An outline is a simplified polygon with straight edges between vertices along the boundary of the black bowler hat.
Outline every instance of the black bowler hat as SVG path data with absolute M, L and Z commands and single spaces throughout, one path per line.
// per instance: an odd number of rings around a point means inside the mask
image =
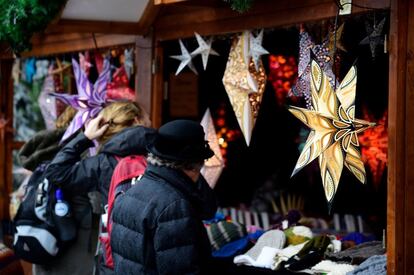
M 176 120 L 169 122 L 160 127 L 153 143 L 147 147 L 148 151 L 154 155 L 163 159 L 175 161 L 199 161 L 207 159 L 213 156 L 214 152 L 210 148 L 207 141 L 204 139 L 205 135 L 203 128 L 200 124 L 190 120 Z

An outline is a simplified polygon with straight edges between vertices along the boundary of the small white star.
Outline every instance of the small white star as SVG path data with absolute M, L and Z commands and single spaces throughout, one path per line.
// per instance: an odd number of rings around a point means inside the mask
M 265 54 L 269 54 L 269 52 L 265 49 L 262 46 L 263 35 L 263 31 L 262 29 L 256 37 L 254 37 L 254 36 L 251 32 L 250 35 L 250 55 L 255 65 L 256 71 L 257 71 L 259 67 L 258 64 L 260 56 Z
M 206 42 L 199 34 L 195 32 L 195 34 L 199 47 L 191 53 L 191 56 L 196 56 L 201 53 L 203 65 L 205 71 L 207 66 L 209 54 L 219 56 L 219 54 L 213 49 L 211 47 L 213 39 L 211 38 Z
M 181 62 L 177 70 L 175 75 L 177 75 L 187 66 L 196 74 L 198 74 L 192 62 L 192 57 L 188 51 L 185 47 L 181 39 L 179 40 L 181 51 L 181 55 L 177 55 L 169 56 L 172 58 L 181 61 Z

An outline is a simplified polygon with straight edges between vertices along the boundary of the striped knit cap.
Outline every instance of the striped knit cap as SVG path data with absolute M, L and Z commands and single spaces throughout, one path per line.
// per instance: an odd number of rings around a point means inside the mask
M 236 222 L 232 221 L 218 221 L 220 222 L 209 224 L 206 228 L 209 240 L 213 251 L 216 251 L 228 243 L 235 241 L 243 237 L 247 234 L 245 226 Z

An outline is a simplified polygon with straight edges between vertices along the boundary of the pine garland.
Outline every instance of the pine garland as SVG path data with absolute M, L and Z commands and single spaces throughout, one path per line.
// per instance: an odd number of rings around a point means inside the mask
M 230 3 L 232 9 L 239 12 L 239 13 L 243 13 L 247 11 L 251 8 L 253 4 L 253 0 L 223 0 L 226 2 Z
M 44 30 L 51 21 L 55 18 L 65 5 L 66 0 L 0 0 L 0 41 L 8 43 L 9 45 L 15 53 L 19 53 L 25 50 L 29 50 L 31 47 L 30 40 L 33 34 Z

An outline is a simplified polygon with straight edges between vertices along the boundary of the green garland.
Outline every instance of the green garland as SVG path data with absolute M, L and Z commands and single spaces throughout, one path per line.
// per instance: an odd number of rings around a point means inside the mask
M 253 4 L 253 0 L 223 0 L 226 2 L 230 3 L 232 9 L 239 12 L 239 13 L 243 13 L 247 11 L 251 8 Z
M 55 18 L 65 5 L 66 0 L 0 0 L 0 41 L 8 43 L 14 52 L 17 53 L 31 49 L 30 39 L 34 33 L 43 31 L 51 21 Z

